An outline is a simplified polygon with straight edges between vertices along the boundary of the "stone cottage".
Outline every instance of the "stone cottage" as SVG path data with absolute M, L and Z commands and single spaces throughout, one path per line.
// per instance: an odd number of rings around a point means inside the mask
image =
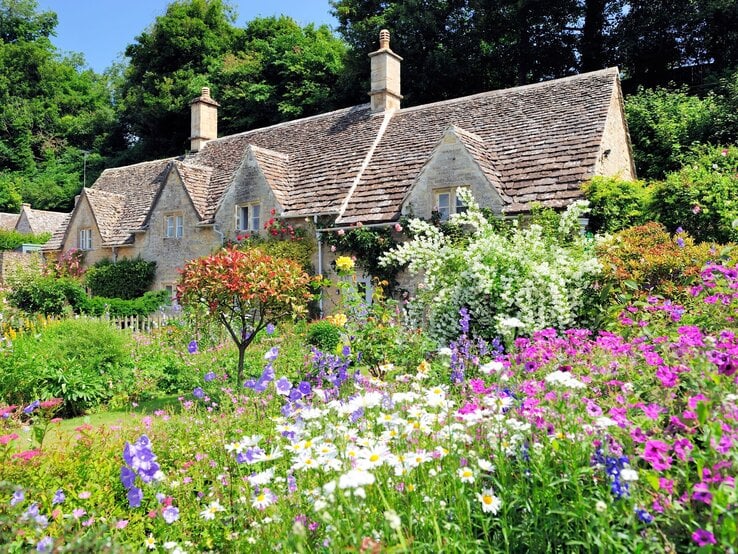
M 402 58 L 391 50 L 388 31 L 381 31 L 379 49 L 371 54 L 371 87 L 368 104 L 219 138 L 217 131 L 218 105 L 206 87 L 191 103 L 191 151 L 187 155 L 105 170 L 91 188 L 84 188 L 69 219 L 44 248 L 52 254 L 77 247 L 87 251 L 86 264 L 105 258 L 137 257 L 158 262 L 155 287 L 172 289 L 186 260 L 211 253 L 224 242 L 246 232 L 260 232 L 272 210 L 285 219 L 314 231 L 328 222 L 337 227 L 361 224 L 392 224 L 405 213 L 428 218 L 435 207 L 445 218 L 461 207 L 455 190 L 468 186 L 479 203 L 502 215 L 526 213 L 534 203 L 559 208 L 581 197 L 580 184 L 596 175 L 617 175 L 627 180 L 635 177 L 618 73 L 616 68 L 409 108 L 401 108 L 400 70 Z M 315 266 L 320 272 L 329 261 L 325 251 L 319 252 Z

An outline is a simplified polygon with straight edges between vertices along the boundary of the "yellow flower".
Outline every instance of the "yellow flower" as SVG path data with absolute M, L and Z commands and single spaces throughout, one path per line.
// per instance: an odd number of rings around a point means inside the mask
M 347 323 L 347 316 L 342 313 L 339 313 L 326 317 L 327 320 L 334 325 L 342 327 Z
M 336 259 L 335 263 L 337 268 L 339 272 L 347 273 L 353 270 L 355 265 L 353 259 L 347 256 L 341 256 Z

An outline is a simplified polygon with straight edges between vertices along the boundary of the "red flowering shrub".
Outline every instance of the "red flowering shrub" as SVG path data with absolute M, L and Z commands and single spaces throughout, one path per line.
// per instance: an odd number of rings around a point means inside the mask
M 183 270 L 177 290 L 177 298 L 184 305 L 202 305 L 206 307 L 210 315 L 224 326 L 238 348 L 238 381 L 243 381 L 244 352 L 260 330 L 265 328 L 267 324 L 305 313 L 308 301 L 313 297 L 308 287 L 313 279 L 295 262 L 284 258 L 272 257 L 257 249 L 242 250 L 231 247 L 222 250 L 212 255 L 189 261 Z

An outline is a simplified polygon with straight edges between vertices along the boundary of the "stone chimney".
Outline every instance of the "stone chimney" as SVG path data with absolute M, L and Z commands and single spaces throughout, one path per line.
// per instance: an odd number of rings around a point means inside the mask
M 390 39 L 389 30 L 380 30 L 379 37 L 379 49 L 369 54 L 371 61 L 371 88 L 369 94 L 371 98 L 371 110 L 375 113 L 399 110 L 402 97 L 400 93 L 400 70 L 402 58 L 390 49 Z
M 191 142 L 190 152 L 196 152 L 200 150 L 207 141 L 215 139 L 218 135 L 217 124 L 217 115 L 219 104 L 211 98 L 209 87 L 202 87 L 201 96 L 194 99 L 190 102 L 191 108 L 191 134 L 190 138 Z

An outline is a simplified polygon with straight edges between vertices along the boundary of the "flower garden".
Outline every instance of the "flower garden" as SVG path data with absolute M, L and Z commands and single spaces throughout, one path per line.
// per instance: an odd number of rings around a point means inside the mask
M 424 273 L 422 287 L 408 307 L 386 298 L 378 287 L 371 307 L 360 302 L 353 285 L 354 262 L 339 256 L 335 269 L 342 300 L 335 315 L 316 323 L 283 321 L 284 307 L 306 299 L 287 286 L 296 268 L 264 256 L 246 256 L 249 272 L 222 289 L 197 281 L 185 270 L 180 292 L 190 316 L 155 334 L 123 338 L 132 361 L 104 361 L 112 394 L 85 418 L 61 419 L 79 401 L 27 386 L 39 396 L 22 398 L 20 376 L 10 388 L 12 353 L 52 331 L 57 322 L 36 322 L 6 335 L 2 385 L 20 400 L 0 408 L 0 552 L 254 552 L 734 552 L 738 543 L 736 473 L 738 465 L 738 271 L 729 247 L 696 243 L 684 232 L 672 235 L 648 226 L 605 238 L 581 236 L 575 226 L 577 206 L 553 223 L 499 231 L 468 200 L 469 211 L 460 217 L 468 236 L 461 242 L 420 221 L 410 225 L 413 239 L 384 258 Z M 239 319 L 253 304 L 244 301 L 226 320 L 207 316 L 223 313 L 223 299 L 272 263 L 281 264 L 283 274 L 261 290 L 237 293 L 261 306 L 276 294 L 281 304 L 260 319 Z M 227 251 L 214 267 L 197 260 L 198 274 L 234 271 L 242 255 Z M 158 393 L 176 393 L 151 411 L 141 408 Z

